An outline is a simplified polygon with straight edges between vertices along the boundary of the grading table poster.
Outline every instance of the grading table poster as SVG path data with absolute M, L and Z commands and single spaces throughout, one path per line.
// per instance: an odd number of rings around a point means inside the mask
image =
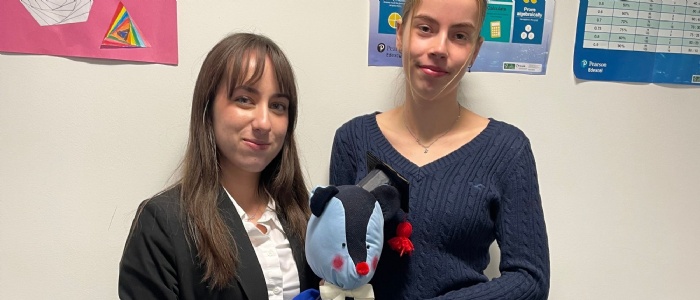
M 580 79 L 590 80 L 680 84 L 700 84 L 700 0 L 580 0 L 573 69 L 575 76 Z
M 552 30 L 554 8 L 555 0 L 488 0 L 487 14 L 483 24 L 481 34 L 485 41 L 471 70 L 478 72 L 507 72 L 542 75 L 546 73 L 547 62 Z M 370 0 L 370 28 L 368 48 L 368 66 L 402 66 L 401 55 L 395 47 L 396 22 L 402 19 L 401 12 L 405 0 Z

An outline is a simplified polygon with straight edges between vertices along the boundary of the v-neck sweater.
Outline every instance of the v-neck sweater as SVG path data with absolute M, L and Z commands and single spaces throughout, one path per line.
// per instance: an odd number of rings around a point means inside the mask
M 549 287 L 549 250 L 535 163 L 529 140 L 521 130 L 507 123 L 491 119 L 485 129 L 474 138 L 456 150 L 434 161 L 419 167 L 399 153 L 386 138 L 379 127 L 375 113 L 357 117 L 344 124 L 336 131 L 331 158 L 330 185 L 357 184 L 367 173 L 366 153 L 371 153 L 393 168 L 409 181 L 409 208 L 408 219 L 413 227 L 412 240 L 416 249 L 411 255 L 400 257 L 387 246 L 384 250 L 372 282 L 377 299 L 547 299 Z M 500 276 L 490 280 L 482 273 L 490 262 L 489 248 L 495 239 L 501 251 Z

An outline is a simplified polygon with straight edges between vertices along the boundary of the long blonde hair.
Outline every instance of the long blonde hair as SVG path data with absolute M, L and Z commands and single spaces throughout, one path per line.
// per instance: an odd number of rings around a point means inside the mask
M 419 6 L 422 2 L 422 0 L 406 0 L 402 9 L 402 13 L 401 15 L 404 20 L 407 16 L 411 17 L 408 19 L 412 20 L 415 13 L 415 7 Z M 476 0 L 479 8 L 479 17 L 477 27 L 478 32 L 480 32 L 482 26 L 486 15 L 487 9 L 487 4 L 488 0 Z

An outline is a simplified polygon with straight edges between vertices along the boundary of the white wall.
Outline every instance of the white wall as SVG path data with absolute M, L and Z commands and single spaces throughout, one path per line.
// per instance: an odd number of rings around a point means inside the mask
M 118 263 L 137 203 L 168 185 L 182 155 L 186 139 L 192 88 L 205 53 L 228 32 L 243 30 L 266 34 L 280 44 L 293 62 L 298 78 L 302 105 L 298 132 L 303 160 L 311 184 L 325 184 L 334 129 L 354 116 L 391 107 L 397 98 L 398 68 L 367 67 L 368 1 L 179 0 L 178 5 L 180 63 L 178 67 L 85 59 L 9 54 L 0 54 L 0 299 L 116 299 Z M 529 134 L 535 151 L 550 242 L 552 273 L 550 299 L 698 299 L 699 287 L 700 201 L 697 190 L 700 183 L 700 128 L 696 116 L 700 111 L 700 89 L 691 87 L 576 81 L 571 70 L 578 1 L 559 0 L 555 9 L 554 32 L 547 76 L 483 73 L 468 74 L 463 84 L 469 106 L 479 113 L 515 124 Z

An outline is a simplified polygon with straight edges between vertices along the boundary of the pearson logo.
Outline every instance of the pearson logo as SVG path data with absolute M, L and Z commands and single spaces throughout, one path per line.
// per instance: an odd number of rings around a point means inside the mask
M 598 62 L 590 61 L 584 59 L 584 60 L 581 61 L 581 67 L 587 70 L 588 73 L 603 73 L 605 69 L 606 67 L 607 69 L 607 63 L 602 63 Z

